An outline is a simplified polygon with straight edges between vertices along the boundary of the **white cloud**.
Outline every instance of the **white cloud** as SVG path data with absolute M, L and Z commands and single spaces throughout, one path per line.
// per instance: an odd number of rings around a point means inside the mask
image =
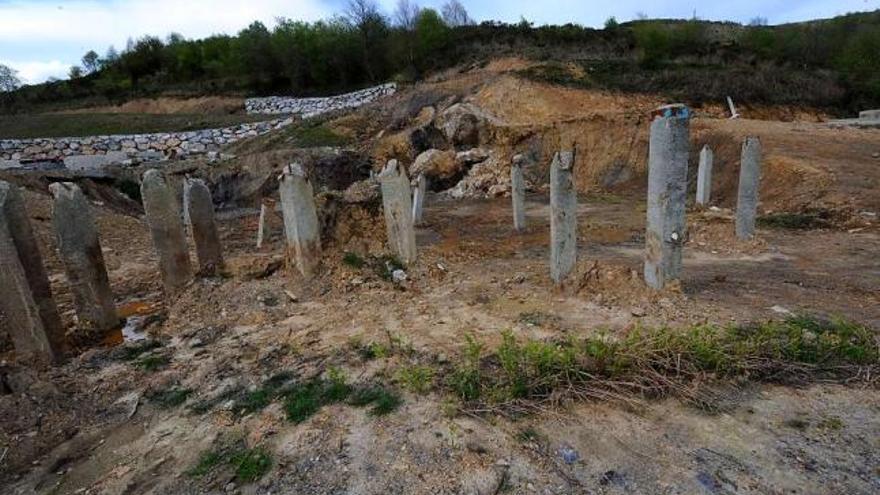
M 79 63 L 78 57 L 90 48 L 102 53 L 110 44 L 123 49 L 128 38 L 135 38 L 148 34 L 163 36 L 176 31 L 188 38 L 199 38 L 220 33 L 233 34 L 257 19 L 271 26 L 279 16 L 311 21 L 326 17 L 331 13 L 320 0 L 114 0 L 107 1 L 81 0 L 50 2 L 19 0 L 0 2 L 0 58 L 16 60 L 7 64 L 19 70 L 22 77 L 32 84 L 51 76 L 65 76 L 70 65 Z M 44 45 L 58 46 L 49 57 L 39 52 L 28 53 L 31 41 Z
M 16 62 L 0 60 L 0 64 L 6 65 L 17 71 L 19 79 L 25 84 L 34 84 L 43 82 L 52 77 L 59 78 L 66 78 L 71 65 L 58 60 L 54 60 L 46 62 L 37 61 L 27 62 Z

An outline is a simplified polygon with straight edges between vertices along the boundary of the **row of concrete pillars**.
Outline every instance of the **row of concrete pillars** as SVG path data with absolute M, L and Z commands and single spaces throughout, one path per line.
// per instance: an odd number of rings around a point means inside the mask
M 0 181 L 0 288 L 0 308 L 6 317 L 7 327 L 18 357 L 23 361 L 44 364 L 55 363 L 62 359 L 66 351 L 65 332 L 54 301 L 42 258 L 33 233 L 20 192 L 11 184 Z M 50 184 L 49 189 L 53 196 L 52 220 L 58 251 L 72 296 L 79 328 L 90 332 L 101 333 L 118 328 L 121 322 L 116 310 L 114 295 L 111 289 L 93 213 L 88 200 L 76 184 L 67 181 Z M 184 227 L 174 190 L 167 185 L 157 170 L 149 170 L 143 177 L 141 189 L 147 220 L 158 257 L 162 280 L 167 294 L 175 294 L 191 280 L 192 274 Z M 185 218 L 193 236 L 199 265 L 198 274 L 213 276 L 223 265 L 222 249 L 216 227 L 210 191 L 202 180 L 187 178 L 184 184 Z
M 656 118 L 651 125 L 647 201 L 647 217 L 644 277 L 646 284 L 655 289 L 661 289 L 671 282 L 679 279 L 682 267 L 682 251 L 686 238 L 686 207 L 687 171 L 690 142 L 688 116 Z M 573 151 L 563 151 L 556 154 L 551 165 L 550 180 L 551 233 L 550 240 L 550 276 L 556 285 L 561 285 L 575 266 L 577 249 L 577 197 L 572 174 L 575 155 Z M 745 240 L 754 237 L 761 170 L 761 143 L 757 137 L 749 137 L 743 142 L 735 223 L 735 231 L 738 238 Z M 511 172 L 513 220 L 515 230 L 522 231 L 525 227 L 524 202 L 524 186 L 521 157 L 517 154 L 512 161 Z M 697 183 L 697 204 L 704 205 L 709 202 L 713 161 L 712 150 L 707 146 L 701 151 Z

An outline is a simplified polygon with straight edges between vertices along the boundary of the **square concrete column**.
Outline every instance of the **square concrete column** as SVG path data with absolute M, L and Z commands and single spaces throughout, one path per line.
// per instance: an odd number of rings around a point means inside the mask
M 524 206 L 525 196 L 525 185 L 522 168 L 524 157 L 518 154 L 513 157 L 511 167 L 511 193 L 514 227 L 516 231 L 521 232 L 526 229 L 525 204 Z
M 669 282 L 679 279 L 682 267 L 682 253 L 686 232 L 685 208 L 687 172 L 689 148 L 689 119 L 685 116 L 657 117 L 651 124 L 647 209 L 646 254 L 644 269 L 645 282 L 654 289 L 661 289 Z
M 555 154 L 551 166 L 550 184 L 551 230 L 550 240 L 551 244 L 550 265 L 551 278 L 557 286 L 561 285 L 575 266 L 577 253 L 577 195 L 573 179 L 573 169 L 575 156 L 574 151 L 563 151 Z
M 416 185 L 413 192 L 413 221 L 415 225 L 420 225 L 423 220 L 423 206 L 425 197 L 427 190 L 427 178 L 421 173 L 416 180 Z
M 293 254 L 299 272 L 308 279 L 314 275 L 321 260 L 320 229 L 312 186 L 302 166 L 296 162 L 286 166 L 279 180 L 280 196 L 288 249 L 288 260 Z
M 167 184 L 158 170 L 152 169 L 144 173 L 141 186 L 142 199 L 154 246 L 157 252 L 162 280 L 167 294 L 174 295 L 184 288 L 192 280 L 192 271 L 183 223 L 175 192 Z
M 743 144 L 742 150 L 736 216 L 735 223 L 736 236 L 740 239 L 749 239 L 754 236 L 758 202 L 759 202 L 759 187 L 761 174 L 762 146 L 758 137 L 747 137 Z
M 25 210 L 24 203 L 16 187 L 0 180 L 0 308 L 5 316 L 6 324 L 18 358 L 24 362 L 41 364 L 56 363 L 62 359 L 65 351 L 65 339 L 64 328 L 58 314 L 40 252 Z
M 701 151 L 698 172 L 697 183 L 696 204 L 706 206 L 710 200 L 712 179 L 712 175 L 714 156 L 713 152 L 709 146 L 705 145 Z
M 189 221 L 198 259 L 199 273 L 204 276 L 213 276 L 222 268 L 223 264 L 222 246 L 216 226 L 213 203 L 210 190 L 203 180 L 194 178 L 187 178 L 184 183 L 185 208 Z
M 378 178 L 381 186 L 383 201 L 383 207 L 389 246 L 402 262 L 408 265 L 414 263 L 417 258 L 415 234 L 412 218 L 412 198 L 410 190 L 410 183 L 402 166 L 395 160 L 390 160 L 380 173 Z
M 78 186 L 69 182 L 50 184 L 50 190 L 54 197 L 52 213 L 54 228 L 59 250 L 73 297 L 80 326 L 94 331 L 103 332 L 116 328 L 120 323 L 116 308 L 94 219 L 90 204 Z

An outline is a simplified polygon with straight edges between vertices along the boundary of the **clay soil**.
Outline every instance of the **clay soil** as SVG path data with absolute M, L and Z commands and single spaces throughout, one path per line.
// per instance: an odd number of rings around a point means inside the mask
M 549 198 L 539 185 L 528 195 L 526 232 L 513 233 L 509 197 L 455 199 L 429 193 L 423 226 L 418 229 L 419 258 L 402 285 L 386 280 L 370 265 L 356 268 L 342 261 L 348 251 L 367 259 L 385 252 L 381 212 L 342 215 L 326 243 L 321 275 L 306 282 L 284 263 L 281 218 L 271 214 L 268 243 L 256 250 L 256 217 L 253 210 L 229 210 L 218 215 L 228 268 L 224 277 L 197 279 L 178 297 L 164 298 L 146 225 L 137 212 L 95 204 L 109 275 L 122 314 L 139 319 L 166 362 L 153 369 L 127 359 L 120 334 L 83 335 L 78 329 L 50 230 L 50 201 L 41 182 L 6 177 L 28 187 L 25 197 L 74 351 L 66 365 L 37 372 L 17 365 L 9 346 L 0 365 L 0 494 L 181 494 L 222 493 L 262 494 L 498 494 L 641 493 L 868 494 L 880 492 L 880 395 L 874 386 L 820 382 L 804 387 L 734 382 L 719 394 L 719 407 L 709 412 L 674 398 L 568 402 L 527 416 L 456 412 L 456 400 L 436 388 L 422 396 L 405 388 L 398 371 L 412 364 L 451 366 L 461 359 L 468 334 L 493 349 L 507 330 L 522 339 L 559 339 L 605 332 L 621 335 L 634 329 L 779 320 L 789 312 L 841 317 L 880 329 L 880 232 L 877 228 L 880 131 L 832 130 L 819 124 L 698 118 L 693 123 L 694 148 L 713 142 L 719 150 L 717 210 L 689 209 L 682 285 L 660 292 L 649 291 L 641 281 L 644 222 L 645 121 L 637 113 L 655 103 L 650 96 L 630 100 L 520 82 L 524 100 L 542 94 L 552 102 L 534 111 L 534 121 L 515 114 L 516 91 L 497 92 L 514 82 L 503 71 L 522 67 L 516 60 L 491 65 L 492 73 L 430 83 L 464 92 L 505 119 L 495 149 L 511 155 L 523 141 L 504 137 L 538 135 L 547 143 L 574 139 L 586 149 L 580 171 L 579 264 L 565 288 L 553 289 L 548 277 Z M 331 404 L 299 424 L 287 420 L 281 402 L 241 415 L 220 399 L 207 409 L 195 407 L 234 390 L 253 390 L 283 370 L 304 381 L 333 369 L 353 383 L 380 382 L 400 392 L 403 404 L 389 415 L 372 416 L 367 409 Z M 804 230 L 759 228 L 755 241 L 735 240 L 731 212 L 739 138 L 760 134 L 767 151 L 762 213 L 793 212 L 812 206 L 840 213 L 827 228 Z M 191 474 L 202 454 L 231 439 L 271 454 L 268 472 L 254 482 L 243 482 L 225 465 L 199 476 Z M 630 164 L 631 178 L 603 187 L 606 167 L 621 160 Z M 182 403 L 168 408 L 150 397 L 174 388 L 192 391 Z M 392 350 L 367 359 L 361 350 L 372 342 Z M 585 132 L 605 126 L 611 138 L 591 138 Z M 582 98 L 578 105 L 555 105 L 555 98 Z

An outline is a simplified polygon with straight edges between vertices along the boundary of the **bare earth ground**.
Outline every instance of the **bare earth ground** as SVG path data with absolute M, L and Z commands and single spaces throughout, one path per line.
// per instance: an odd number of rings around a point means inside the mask
M 880 396 L 874 391 L 828 384 L 799 389 L 757 385 L 735 392 L 721 414 L 707 414 L 671 399 L 633 407 L 612 403 L 581 404 L 552 413 L 516 420 L 444 415 L 445 397 L 406 395 L 402 409 L 381 419 L 346 406 L 330 406 L 299 426 L 286 421 L 278 403 L 240 420 L 221 408 L 199 415 L 185 409 L 161 410 L 142 397 L 146 391 L 175 384 L 196 390 L 189 404 L 232 384 L 254 386 L 281 369 L 306 377 L 329 365 L 339 365 L 353 381 L 391 375 L 402 359 L 396 355 L 363 363 L 350 350 L 352 338 L 381 342 L 390 334 L 404 337 L 422 360 L 442 362 L 458 353 L 467 332 L 492 345 L 506 328 L 518 335 L 539 338 L 609 329 L 620 333 L 635 325 L 738 321 L 774 318 L 773 305 L 841 315 L 878 325 L 877 232 L 814 231 L 798 234 L 761 230 L 759 243 L 731 248 L 731 235 L 687 246 L 682 293 L 650 294 L 638 280 L 643 222 L 638 198 L 582 199 L 581 227 L 583 288 L 553 293 L 546 277 L 547 199 L 536 195 L 528 202 L 530 230 L 519 237 L 510 233 L 507 200 L 432 201 L 427 210 L 428 225 L 418 232 L 423 258 L 410 275 L 410 288 L 402 292 L 365 269 L 357 271 L 338 262 L 341 253 L 330 253 L 326 275 L 307 285 L 283 271 L 261 280 L 217 279 L 198 281 L 168 309 L 168 320 L 150 330 L 169 343 L 171 364 L 151 373 L 112 358 L 112 349 L 91 349 L 48 376 L 35 377 L 25 397 L 0 396 L 5 426 L 3 443 L 10 446 L 4 477 L 11 493 L 205 493 L 225 489 L 231 477 L 196 479 L 184 474 L 216 438 L 236 434 L 273 451 L 274 466 L 261 482 L 241 487 L 242 493 L 491 493 L 502 481 L 514 493 L 873 493 L 879 488 Z M 156 303 L 158 287 L 144 225 L 131 219 L 122 236 L 104 212 L 100 228 L 116 292 Z M 247 261 L 281 251 L 277 219 L 271 245 L 253 254 L 253 217 L 222 222 L 229 258 Z M 28 404 L 55 404 L 60 409 L 37 419 L 21 411 Z M 567 465 L 558 452 L 569 447 L 578 452 L 578 461 Z M 35 217 L 46 199 L 28 194 Z M 52 439 L 68 441 L 48 452 L 41 443 Z M 719 225 L 717 220 L 706 226 L 692 213 L 691 229 Z M 535 312 L 544 316 L 537 324 L 522 317 Z M 53 282 L 61 278 L 52 259 Z
M 655 97 L 624 97 L 538 85 L 504 75 L 523 64 L 510 59 L 489 64 L 488 73 L 441 77 L 419 89 L 460 92 L 501 118 L 489 147 L 506 158 L 526 146 L 539 150 L 541 167 L 561 142 L 579 145 L 579 265 L 566 289 L 553 290 L 547 272 L 549 221 L 546 191 L 537 183 L 527 202 L 529 229 L 520 235 L 512 232 L 509 198 L 451 200 L 445 195 L 429 194 L 425 225 L 418 230 L 419 260 L 402 288 L 383 279 L 370 267 L 354 268 L 342 262 L 345 251 L 374 255 L 384 253 L 382 215 L 365 216 L 340 227 L 325 250 L 323 274 L 307 283 L 284 267 L 280 217 L 271 215 L 269 243 L 256 250 L 256 216 L 226 212 L 219 216 L 229 275 L 195 281 L 180 297 L 164 302 L 145 221 L 103 204 L 95 207 L 111 281 L 123 315 L 146 318 L 145 330 L 164 345 L 154 352 L 169 361 L 151 371 L 126 358 L 120 335 L 83 335 L 77 330 L 69 294 L 50 230 L 50 200 L 32 181 L 24 196 L 76 354 L 66 365 L 38 373 L 0 361 L 0 493 L 176 494 L 201 493 L 286 494 L 461 493 L 472 494 L 643 493 L 868 494 L 880 492 L 880 395 L 874 386 L 823 383 L 801 388 L 743 383 L 718 392 L 718 408 L 710 413 L 672 398 L 572 402 L 519 418 L 487 412 L 456 413 L 453 400 L 435 391 L 423 396 L 404 391 L 397 372 L 411 363 L 447 367 L 459 360 L 468 334 L 494 349 L 506 329 L 521 338 L 555 339 L 601 332 L 624 335 L 636 328 L 781 319 L 786 311 L 836 315 L 880 329 L 880 232 L 874 214 L 880 210 L 880 131 L 829 128 L 816 124 L 697 117 L 692 124 L 692 149 L 711 143 L 716 149 L 716 210 L 690 210 L 682 286 L 657 293 L 645 289 L 640 273 L 643 244 L 647 111 L 659 102 Z M 338 367 L 352 383 L 384 382 L 402 391 L 404 403 L 390 415 L 375 417 L 366 409 L 339 404 L 328 406 L 298 425 L 289 421 L 278 400 L 255 412 L 237 415 L 224 392 L 254 389 L 283 370 L 304 381 Z M 762 137 L 765 154 L 762 212 L 795 212 L 814 207 L 835 212 L 833 228 L 800 231 L 760 229 L 754 242 L 735 241 L 732 220 L 740 139 L 753 133 Z M 253 483 L 243 483 L 223 465 L 200 477 L 188 474 L 203 453 L 230 439 L 271 453 L 270 471 Z M 167 407 L 150 398 L 157 390 L 192 389 L 182 405 Z M 242 158 L 237 167 L 283 166 L 281 153 Z M 603 188 L 606 171 L 623 163 L 631 177 Z M 381 343 L 392 351 L 368 360 L 360 351 L 368 343 Z M 340 118 L 334 125 L 342 127 L 369 120 L 369 113 Z M 372 156 L 398 153 L 379 138 Z

